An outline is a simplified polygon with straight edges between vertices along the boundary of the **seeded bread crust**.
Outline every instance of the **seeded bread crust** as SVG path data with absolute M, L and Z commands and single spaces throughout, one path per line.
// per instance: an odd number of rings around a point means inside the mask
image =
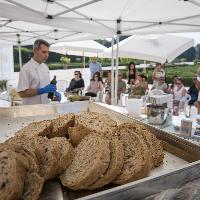
M 151 156 L 148 148 L 141 137 L 136 134 L 130 127 L 123 124 L 119 126 L 118 127 L 118 133 L 119 139 L 122 143 L 124 148 L 124 163 L 120 173 L 113 182 L 116 184 L 123 184 L 140 179 L 146 177 L 149 173 L 152 166 Z
M 69 113 L 69 114 L 62 116 L 61 116 L 57 118 L 52 120 L 52 126 L 53 124 L 52 131 L 47 137 L 49 138 L 58 137 L 66 137 L 68 134 L 68 128 L 74 126 L 75 115 L 73 113 Z
M 75 149 L 75 154 L 74 158 L 72 162 L 69 166 L 59 177 L 63 185 L 73 190 L 88 189 L 86 188 L 99 179 L 100 176 L 105 172 L 108 167 L 110 160 L 110 156 L 109 141 L 106 140 L 96 135 L 87 135 Z
M 52 124 L 51 120 L 42 120 L 44 121 L 37 122 L 33 122 L 21 129 L 16 132 L 15 136 L 21 136 L 32 137 L 30 138 L 37 136 L 45 136 L 49 135 L 52 131 Z
M 119 138 L 112 138 L 110 141 L 110 147 L 111 155 L 110 162 L 108 168 L 105 172 L 94 184 L 87 188 L 91 190 L 93 190 L 94 189 L 103 187 L 103 186 L 108 184 L 113 181 L 120 172 L 122 168 L 124 161 L 124 151 L 122 143 L 117 139 Z

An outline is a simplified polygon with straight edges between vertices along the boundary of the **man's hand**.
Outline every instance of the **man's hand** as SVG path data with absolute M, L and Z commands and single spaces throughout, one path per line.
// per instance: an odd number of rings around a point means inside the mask
M 56 100 L 60 102 L 61 100 L 61 94 L 59 92 L 55 91 L 54 95 L 56 96 Z
M 52 84 L 48 84 L 48 85 L 42 88 L 37 89 L 37 94 L 40 95 L 46 93 L 52 93 L 56 92 L 56 85 Z

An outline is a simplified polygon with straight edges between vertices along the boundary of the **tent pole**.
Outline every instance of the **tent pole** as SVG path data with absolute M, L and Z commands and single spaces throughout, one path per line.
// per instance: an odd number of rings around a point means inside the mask
M 118 90 L 118 68 L 119 56 L 118 58 L 119 54 L 119 38 L 121 34 L 121 19 L 117 19 L 117 30 L 116 35 L 117 33 L 117 38 L 116 47 L 117 45 L 116 50 L 116 62 L 115 77 L 115 106 L 117 106 L 118 102 L 118 94 L 117 96 Z
M 111 65 L 111 104 L 114 105 L 114 38 L 113 36 L 111 44 L 112 48 L 112 52 Z
M 116 62 L 115 77 L 115 103 L 116 107 L 118 103 L 118 94 L 117 96 L 118 90 L 118 65 L 119 57 L 118 59 L 119 47 L 119 34 L 117 34 L 117 40 L 116 45 L 117 43 L 116 54 Z
M 21 44 L 19 42 L 18 46 L 19 60 L 20 71 L 22 68 L 22 61 L 21 48 Z
M 21 45 L 20 34 L 16 34 L 17 38 L 18 47 L 19 61 L 20 71 L 22 68 L 22 60 L 21 49 Z
M 85 70 L 85 52 L 83 51 L 82 59 L 83 63 L 83 67 Z

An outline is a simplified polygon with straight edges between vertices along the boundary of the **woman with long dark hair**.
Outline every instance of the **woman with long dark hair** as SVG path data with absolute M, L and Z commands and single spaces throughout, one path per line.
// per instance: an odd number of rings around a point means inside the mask
M 66 96 L 68 96 L 68 93 L 74 93 L 78 94 L 80 90 L 82 93 L 82 89 L 83 90 L 85 85 L 84 84 L 84 80 L 82 79 L 82 75 L 80 71 L 75 71 L 74 74 L 74 78 L 71 80 L 68 88 L 66 88 L 65 95 Z
M 137 73 L 136 70 L 135 63 L 134 62 L 130 62 L 128 68 L 128 80 L 127 84 L 133 83 L 135 81 Z
M 85 97 L 86 96 L 96 97 L 98 92 L 103 90 L 103 87 L 102 78 L 100 77 L 100 73 L 96 72 L 93 76 L 93 77 L 90 82 L 90 84 L 87 89 L 87 93 L 85 93 Z

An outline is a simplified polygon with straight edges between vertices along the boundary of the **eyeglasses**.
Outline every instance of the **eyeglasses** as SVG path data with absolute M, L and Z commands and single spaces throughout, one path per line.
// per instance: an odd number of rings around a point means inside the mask
M 193 80 L 197 80 L 197 77 L 194 77 Z

